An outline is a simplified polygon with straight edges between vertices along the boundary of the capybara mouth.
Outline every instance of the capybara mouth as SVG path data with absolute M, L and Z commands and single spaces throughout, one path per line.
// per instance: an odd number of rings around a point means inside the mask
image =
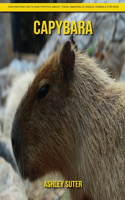
M 21 176 L 24 180 L 27 179 L 28 179 L 32 182 L 36 180 L 38 177 L 39 179 L 40 174 L 39 176 L 39 169 L 38 171 L 35 167 L 35 169 L 30 167 L 30 166 L 27 161 L 24 161 L 20 159 L 19 161 L 18 159 L 18 163 L 17 163 L 19 171 Z
M 21 171 L 21 175 L 24 180 L 29 179 L 29 181 L 33 182 L 34 181 L 38 178 L 39 178 L 39 174 L 38 176 L 35 172 L 31 172 L 29 173 L 28 171 L 22 172 L 24 171 Z
M 29 170 L 25 170 L 25 166 L 21 166 L 21 164 L 19 165 L 18 163 L 18 168 L 21 176 L 24 180 L 29 179 L 30 181 L 34 181 L 35 180 L 34 176 L 31 176 L 35 173 L 29 173 Z
M 17 155 L 15 151 L 14 154 L 18 168 L 20 176 L 24 179 L 28 179 L 26 178 L 30 179 L 30 172 L 29 174 L 30 171 L 28 169 L 26 163 L 27 165 L 27 161 L 22 159 L 19 155 L 18 153 Z
M 31 174 L 30 175 L 26 172 L 22 173 L 21 174 L 21 175 L 24 180 L 29 179 L 31 182 L 36 180 L 37 178 L 33 176 L 35 175 Z

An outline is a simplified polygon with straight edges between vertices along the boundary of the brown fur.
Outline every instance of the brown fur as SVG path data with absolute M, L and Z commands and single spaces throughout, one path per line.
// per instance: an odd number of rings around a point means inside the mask
M 68 82 L 64 80 L 64 71 L 67 69 L 62 69 L 60 61 L 61 48 L 57 52 L 52 55 L 39 71 L 25 96 L 22 101 L 17 111 L 13 125 L 12 134 L 13 146 L 16 146 L 14 153 L 21 173 L 24 178 L 29 178 L 30 180 L 34 180 L 51 171 L 60 171 L 66 180 L 83 180 L 83 188 L 74 188 L 70 189 L 72 200 L 121 200 L 125 199 L 125 84 L 118 82 L 108 77 L 108 76 L 103 70 L 99 69 L 94 61 L 74 49 L 75 53 L 75 65 L 74 70 L 68 80 Z M 45 98 L 40 100 L 37 99 L 37 94 L 41 86 L 46 83 L 49 83 L 50 89 Z

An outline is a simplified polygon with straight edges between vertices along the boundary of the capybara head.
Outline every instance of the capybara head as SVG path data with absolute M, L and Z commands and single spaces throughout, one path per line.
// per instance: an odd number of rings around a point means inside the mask
M 30 180 L 34 180 L 39 177 L 52 170 L 59 170 L 63 171 L 65 159 L 69 160 L 70 152 L 73 148 L 70 141 L 75 139 L 70 137 L 68 134 L 69 131 L 72 132 L 72 124 L 70 116 L 73 114 L 72 109 L 69 105 L 72 104 L 72 100 L 74 79 L 75 53 L 71 46 L 69 40 L 65 45 L 52 55 L 46 63 L 42 66 L 21 102 L 18 108 L 13 122 L 12 133 L 12 144 L 15 157 L 20 171 L 23 178 L 29 178 Z
M 34 180 L 53 170 L 54 171 L 60 171 L 65 178 L 80 179 L 81 177 L 80 173 L 74 174 L 74 166 L 76 167 L 82 158 L 80 156 L 81 147 L 83 150 L 83 141 L 87 142 L 89 135 L 91 126 L 98 127 L 98 122 L 97 120 L 101 112 L 103 112 L 98 103 L 108 82 L 112 81 L 104 72 L 97 67 L 95 62 L 79 51 L 73 43 L 73 45 L 68 41 L 56 52 L 49 58 L 39 70 L 36 76 L 17 109 L 13 123 L 12 132 L 12 144 L 15 157 L 20 171 L 23 178 L 29 178 L 30 180 Z M 85 144 L 84 143 L 84 150 L 90 147 L 85 148 Z M 86 157 L 86 152 L 82 156 Z

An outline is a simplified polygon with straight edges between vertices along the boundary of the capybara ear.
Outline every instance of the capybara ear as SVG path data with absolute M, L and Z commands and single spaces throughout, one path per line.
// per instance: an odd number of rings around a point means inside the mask
M 61 52 L 60 59 L 60 66 L 62 67 L 63 71 L 64 81 L 67 83 L 72 75 L 74 70 L 75 60 L 75 54 L 73 50 L 71 49 L 71 45 L 69 41 L 67 41 L 64 45 Z
M 70 37 L 70 40 L 72 44 L 73 44 L 76 51 L 78 50 L 77 44 L 76 43 L 74 39 L 74 35 L 73 33 Z

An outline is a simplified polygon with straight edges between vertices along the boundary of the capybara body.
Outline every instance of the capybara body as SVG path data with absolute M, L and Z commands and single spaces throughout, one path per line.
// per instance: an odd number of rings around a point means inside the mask
M 17 110 L 13 124 L 12 133 L 12 141 L 14 153 L 21 173 L 24 178 L 28 178 L 33 181 L 51 171 L 58 171 L 62 173 L 63 177 L 67 180 L 83 180 L 83 188 L 70 188 L 71 198 L 74 200 L 121 200 L 125 199 L 125 84 L 116 81 L 110 78 L 103 70 L 99 69 L 93 60 L 71 46 L 70 42 L 66 42 L 65 45 L 52 55 L 39 71 L 19 106 Z

